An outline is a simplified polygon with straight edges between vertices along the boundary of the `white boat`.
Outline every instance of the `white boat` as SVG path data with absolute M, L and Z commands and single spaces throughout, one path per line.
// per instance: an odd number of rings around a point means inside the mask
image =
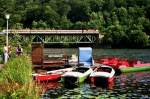
M 65 83 L 63 84 L 75 84 L 84 82 L 85 80 L 93 71 L 91 68 L 92 65 L 93 67 L 93 61 L 92 52 L 92 48 L 90 47 L 79 47 L 79 53 L 77 66 L 70 72 L 65 72 L 67 73 L 63 74 L 61 79 L 63 80 L 61 81 Z M 77 57 L 76 59 L 74 54 L 73 56 L 73 60 L 76 60 L 77 62 Z
M 64 73 L 62 76 L 62 78 L 61 78 L 63 83 L 71 84 L 75 84 L 84 82 L 85 80 L 93 71 L 92 69 L 88 67 L 82 67 L 84 66 L 80 67 L 77 67 L 72 70 L 72 71 Z
M 90 75 L 90 79 L 91 83 L 94 83 L 92 84 L 99 82 L 97 83 L 102 83 L 100 84 L 104 83 L 108 83 L 112 81 L 115 74 L 115 70 L 110 66 L 104 65 L 100 65 L 102 66 L 97 66 L 93 68 L 93 71 Z

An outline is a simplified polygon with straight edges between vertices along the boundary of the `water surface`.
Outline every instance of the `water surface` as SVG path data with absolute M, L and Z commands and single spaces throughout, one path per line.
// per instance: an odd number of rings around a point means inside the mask
M 91 84 L 87 81 L 84 82 L 84 83 L 77 86 L 71 85 L 69 86 L 68 84 L 67 86 L 61 83 L 57 82 L 53 83 L 49 83 L 49 88 L 46 92 L 42 97 L 42 99 L 150 99 L 150 72 L 136 72 L 138 73 L 134 73 L 122 74 L 114 77 L 114 81 L 109 84 L 105 85 L 95 85 Z M 134 49 L 93 49 L 93 57 L 97 59 L 101 57 L 111 56 L 122 57 L 122 58 L 135 59 L 141 60 L 146 62 L 150 62 L 150 53 L 149 49 L 138 49 L 140 50 Z M 56 54 L 58 50 L 59 53 L 64 53 L 68 55 L 77 54 L 78 56 L 78 50 L 76 49 L 45 49 L 45 53 L 48 54 L 50 51 L 52 54 L 53 50 Z

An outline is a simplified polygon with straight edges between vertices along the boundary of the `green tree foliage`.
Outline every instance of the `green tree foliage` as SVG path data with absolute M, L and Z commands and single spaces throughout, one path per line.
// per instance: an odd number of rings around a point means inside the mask
M 116 47 L 138 47 L 135 45 L 141 45 L 142 41 L 143 42 L 142 46 L 139 47 L 144 47 L 148 45 L 147 43 L 150 42 L 150 39 L 148 38 L 150 34 L 150 0 L 0 0 L 0 28 L 1 30 L 6 28 L 6 20 L 4 15 L 7 13 L 10 13 L 9 26 L 9 28 L 18 29 L 28 28 L 35 29 L 97 29 L 102 33 L 105 35 L 103 41 L 104 42 L 108 44 L 109 42 L 109 46 Z
M 105 37 L 104 38 L 104 43 L 106 43 L 107 45 L 107 43 L 111 44 L 112 47 L 126 47 L 127 45 L 126 46 L 128 39 L 128 37 L 124 31 L 122 26 L 118 24 L 119 25 L 113 25 L 108 27 L 106 31 L 107 33 Z
M 32 24 L 32 28 L 34 29 L 38 28 L 41 29 L 46 29 L 47 28 L 47 24 L 41 20 L 37 22 L 33 21 Z
M 3 35 L 2 37 L 0 34 L 0 55 L 2 55 L 3 51 L 3 47 L 5 43 L 5 39 Z
M 84 2 L 84 3 L 80 0 L 72 0 L 71 2 L 70 0 L 71 9 L 68 14 L 68 19 L 69 17 L 70 21 L 74 23 L 78 21 L 89 21 L 90 17 L 89 13 L 90 15 L 90 8 L 88 4 L 89 3 Z
M 103 0 L 88 0 L 89 2 L 90 7 L 92 12 L 98 12 L 103 10 L 103 8 L 105 1 Z

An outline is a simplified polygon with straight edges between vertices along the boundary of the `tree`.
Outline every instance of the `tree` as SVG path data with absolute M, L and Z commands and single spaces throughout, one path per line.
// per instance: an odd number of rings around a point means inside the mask
M 46 29 L 47 28 L 47 24 L 41 20 L 37 22 L 33 21 L 32 26 L 33 29 Z
M 81 1 L 77 0 L 73 0 L 74 1 L 70 2 L 72 4 L 70 4 L 71 6 L 71 10 L 69 12 L 67 16 L 68 19 L 70 19 L 70 21 L 74 23 L 78 21 L 82 21 L 80 22 L 85 21 L 83 22 L 87 21 L 85 22 L 89 21 L 90 17 L 89 12 L 90 14 L 90 6 L 89 8 L 88 3 L 84 2 L 86 3 L 82 3 Z
M 144 34 L 142 31 L 138 30 L 132 30 L 130 35 L 129 36 L 130 42 L 130 46 L 133 48 L 143 48 L 147 46 L 148 44 L 148 37 L 145 32 Z
M 91 18 L 91 19 L 88 23 L 88 27 L 86 28 L 96 29 L 100 30 L 102 33 L 104 31 L 104 27 L 105 21 L 104 20 L 103 13 L 99 12 L 98 13 L 92 12 L 90 16 Z
M 68 20 L 66 16 L 62 16 L 60 22 L 59 22 L 61 30 L 62 29 L 71 29 L 71 28 L 73 24 Z
M 115 1 L 113 0 L 105 0 L 105 2 L 103 8 L 103 12 L 105 10 L 109 12 L 111 12 L 115 7 Z
M 103 8 L 105 1 L 103 0 L 88 0 L 89 2 L 90 7 L 92 12 L 98 12 L 103 10 Z
M 75 23 L 72 27 L 74 29 L 84 29 L 85 27 L 85 25 L 83 24 L 84 23 L 79 21 Z
M 115 4 L 117 8 L 123 7 L 127 7 L 127 0 L 115 0 Z
M 58 0 L 56 4 L 57 6 L 57 14 L 58 12 L 60 16 L 67 16 L 68 13 L 71 9 L 70 5 L 64 0 L 59 0 L 59 2 Z
M 46 22 L 49 28 L 56 28 L 60 27 L 59 24 L 60 19 L 60 15 L 53 9 L 52 8 L 51 6 L 45 6 L 44 10 L 45 8 L 45 12 L 44 13 L 43 11 L 44 15 L 43 21 L 47 21 Z
M 14 15 L 13 14 L 12 12 L 14 12 L 13 9 L 14 5 L 13 7 L 13 0 L 0 0 L 0 27 L 6 27 L 6 23 L 5 14 L 10 13 L 8 14 Z M 12 14 L 11 14 L 11 13 L 12 13 Z
M 21 23 L 17 23 L 15 24 L 14 24 L 12 28 L 15 29 L 23 29 L 23 24 Z
M 113 47 L 126 47 L 127 45 L 127 43 L 128 37 L 124 31 L 123 27 L 121 25 L 117 24 L 116 25 L 112 25 L 110 26 L 106 29 L 106 33 L 103 39 L 103 42 L 107 42 L 105 43 L 108 44 L 112 46 Z
M 121 25 L 122 24 L 123 25 L 128 23 L 128 12 L 126 8 L 124 7 L 119 8 L 117 9 L 117 13 L 118 19 Z

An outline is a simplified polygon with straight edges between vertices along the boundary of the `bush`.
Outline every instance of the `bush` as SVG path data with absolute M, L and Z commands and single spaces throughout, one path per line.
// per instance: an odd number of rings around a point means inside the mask
M 15 58 L 13 58 L 10 60 L 8 62 L 4 67 L 0 73 L 0 99 L 38 99 L 39 97 L 39 92 L 40 92 L 39 88 L 32 80 L 32 68 L 31 59 L 29 57 L 25 56 L 19 56 Z

